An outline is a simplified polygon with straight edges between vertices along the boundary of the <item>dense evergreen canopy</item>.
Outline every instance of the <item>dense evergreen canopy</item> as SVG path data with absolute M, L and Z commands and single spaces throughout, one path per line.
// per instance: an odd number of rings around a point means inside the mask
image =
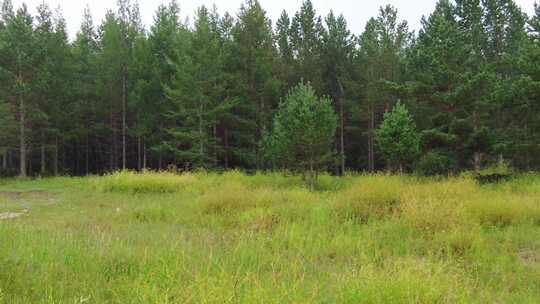
M 393 6 L 381 7 L 379 15 L 369 20 L 363 33 L 350 33 L 345 17 L 334 14 L 320 17 L 310 0 L 305 0 L 295 15 L 285 13 L 273 24 L 257 0 L 246 0 L 235 14 L 218 15 L 216 8 L 199 8 L 191 23 L 186 21 L 176 0 L 158 7 L 152 26 L 144 28 L 137 3 L 129 0 L 118 0 L 118 10 L 108 12 L 102 24 L 95 25 L 87 8 L 76 39 L 69 41 L 63 16 L 42 3 L 33 17 L 25 5 L 15 8 L 9 0 L 0 1 L 0 174 L 41 175 L 63 174 L 82 175 L 123 169 L 163 169 L 171 166 L 191 170 L 196 168 L 263 170 L 272 168 L 272 159 L 264 140 L 270 132 L 282 98 L 299 83 L 309 84 L 316 96 L 327 96 L 338 118 L 331 148 L 335 159 L 326 163 L 325 168 L 339 175 L 347 170 L 364 171 L 382 170 L 393 165 L 375 136 L 385 116 L 400 99 L 410 112 L 420 144 L 419 151 L 408 160 L 414 170 L 416 161 L 443 159 L 445 169 L 455 172 L 483 167 L 505 161 L 522 170 L 540 170 L 540 19 L 540 6 L 536 6 L 535 16 L 527 16 L 513 0 L 439 0 L 434 13 L 423 18 L 421 31 L 413 34 Z M 300 143 L 304 138 L 287 138 Z

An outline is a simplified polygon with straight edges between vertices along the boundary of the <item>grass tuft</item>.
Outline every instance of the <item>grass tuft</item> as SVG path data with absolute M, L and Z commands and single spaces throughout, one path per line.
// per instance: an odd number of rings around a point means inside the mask
M 336 193 L 332 200 L 332 205 L 339 216 L 346 219 L 354 219 L 359 221 L 365 223 L 372 218 L 382 218 L 392 216 L 398 209 L 400 201 L 400 191 L 406 185 L 401 177 L 378 175 L 376 176 L 363 176 L 355 183 L 350 187 Z
M 146 194 L 151 193 L 155 194 L 166 193 L 170 193 L 184 191 L 196 183 L 197 177 L 193 174 L 189 173 L 177 174 L 166 172 L 147 172 L 143 174 L 130 171 L 120 171 L 101 177 L 94 179 L 94 184 L 97 189 L 106 192 L 113 192 L 133 194 Z

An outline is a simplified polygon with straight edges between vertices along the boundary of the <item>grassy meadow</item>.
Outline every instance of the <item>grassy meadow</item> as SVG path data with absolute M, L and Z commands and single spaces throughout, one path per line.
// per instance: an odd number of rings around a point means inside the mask
M 523 175 L 501 184 L 480 186 L 471 178 L 430 179 L 402 176 L 376 175 L 352 175 L 341 178 L 321 176 L 315 191 L 307 191 L 299 177 L 268 173 L 247 176 L 238 172 L 185 174 L 124 172 L 102 177 L 30 179 L 0 179 L 0 214 L 8 212 L 20 214 L 17 218 L 0 220 L 0 303 L 349 303 L 540 303 L 540 175 Z

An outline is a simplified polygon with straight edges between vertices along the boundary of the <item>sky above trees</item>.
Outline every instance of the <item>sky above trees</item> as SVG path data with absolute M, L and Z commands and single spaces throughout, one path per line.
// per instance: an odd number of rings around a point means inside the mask
M 332 9 L 338 14 L 343 13 L 353 33 L 360 34 L 364 29 L 365 23 L 372 17 L 377 15 L 379 7 L 390 3 L 398 9 L 400 18 L 408 21 L 412 30 L 420 29 L 421 16 L 430 14 L 435 7 L 436 0 L 371 0 L 367 1 L 349 0 L 314 0 L 313 3 L 319 14 L 324 16 Z M 68 23 L 69 36 L 73 38 L 80 25 L 84 8 L 88 4 L 96 21 L 100 21 L 105 15 L 107 9 L 116 9 L 116 0 L 44 0 L 51 8 L 61 6 Z M 235 16 L 242 1 L 238 0 L 185 0 L 179 1 L 182 16 L 192 18 L 197 7 L 204 5 L 210 7 L 215 3 L 221 12 L 228 11 Z M 277 20 L 284 9 L 291 15 L 301 7 L 302 0 L 261 0 L 262 7 L 267 10 L 269 16 L 273 21 Z M 139 0 L 143 22 L 147 25 L 152 24 L 153 16 L 158 5 L 168 1 L 158 0 Z M 43 0 L 13 0 L 14 5 L 18 7 L 23 2 L 27 4 L 33 14 L 36 8 Z M 534 0 L 515 0 L 528 15 L 533 13 Z

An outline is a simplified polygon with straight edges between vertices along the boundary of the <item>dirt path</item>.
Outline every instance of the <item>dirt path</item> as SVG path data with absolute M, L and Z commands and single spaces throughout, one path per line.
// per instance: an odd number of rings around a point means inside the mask
M 58 202 L 58 198 L 57 194 L 46 191 L 38 190 L 34 190 L 32 191 L 23 191 L 19 192 L 13 191 L 0 191 L 0 221 L 5 220 L 10 220 L 19 218 L 28 215 L 30 209 L 34 207 L 50 206 L 54 205 Z

